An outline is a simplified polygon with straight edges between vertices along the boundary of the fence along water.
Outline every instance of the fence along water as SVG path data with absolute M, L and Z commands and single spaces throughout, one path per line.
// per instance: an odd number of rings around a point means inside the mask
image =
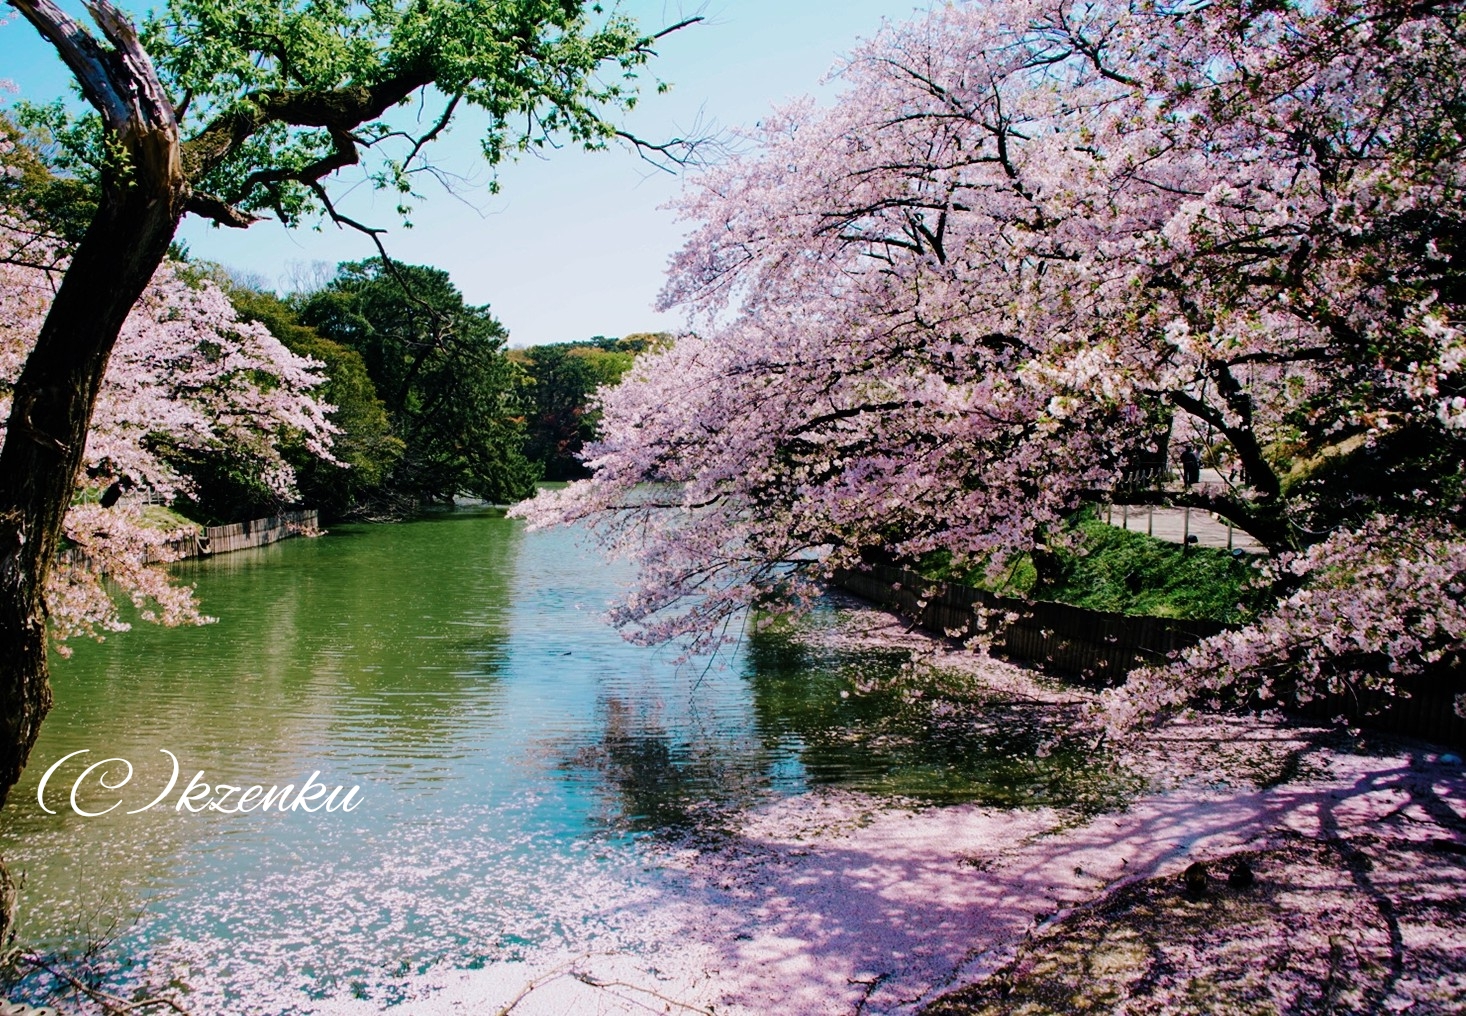
M 319 513 L 315 509 L 283 513 L 265 518 L 221 526 L 207 527 L 195 535 L 195 552 L 184 556 L 211 555 L 264 546 L 294 536 L 319 534 Z
M 963 638 L 986 630 L 993 654 L 1034 664 L 1047 671 L 1101 685 L 1119 683 L 1134 667 L 1165 662 L 1173 653 L 1233 626 L 1218 622 L 1108 613 L 1050 601 L 1029 601 L 1000 597 L 979 589 L 928 580 L 914 572 L 886 565 L 872 565 L 865 569 L 838 572 L 833 584 L 866 600 L 893 609 L 929 632 Z M 1315 700 L 1297 711 L 1311 718 L 1328 720 L 1341 716 L 1373 728 L 1461 747 L 1466 745 L 1466 719 L 1456 714 L 1455 698 L 1466 691 L 1466 673 L 1458 666 L 1429 675 L 1398 681 L 1409 697 L 1400 699 L 1375 691 L 1358 691 Z
M 180 529 L 166 541 L 163 552 L 150 552 L 145 555 L 145 562 L 150 564 L 187 558 L 213 555 L 260 547 L 291 537 L 320 535 L 319 512 L 313 509 L 285 512 L 264 518 L 220 526 Z M 57 559 L 66 563 L 83 563 L 87 557 L 76 547 L 60 551 Z

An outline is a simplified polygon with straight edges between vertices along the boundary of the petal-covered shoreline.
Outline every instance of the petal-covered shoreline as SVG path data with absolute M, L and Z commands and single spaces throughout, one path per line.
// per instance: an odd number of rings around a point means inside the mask
M 1034 935 L 1063 934 L 1065 919 L 1144 880 L 1162 876 L 1181 894 L 1180 872 L 1194 861 L 1216 862 L 1240 851 L 1269 851 L 1291 842 L 1412 846 L 1416 876 L 1371 887 L 1371 914 L 1410 911 L 1387 896 L 1427 884 L 1449 913 L 1459 913 L 1466 898 L 1466 781 L 1458 764 L 1441 764 L 1431 746 L 1361 739 L 1275 720 L 1202 717 L 1176 722 L 1112 749 L 1118 765 L 1145 775 L 1154 789 L 1119 810 L 1087 817 L 1055 808 L 922 807 L 851 792 L 819 792 L 778 801 L 738 818 L 728 834 L 708 843 L 676 845 L 654 854 L 665 877 L 662 892 L 619 907 L 619 930 L 580 950 L 563 950 L 474 971 L 430 972 L 406 986 L 413 1013 L 905 1013 L 918 1011 L 944 993 L 1002 970 Z M 1397 1011 L 1446 1012 L 1466 998 L 1466 979 L 1459 977 L 1427 993 L 1407 974 L 1422 931 L 1405 923 L 1387 932 L 1402 967 L 1378 1001 Z M 1012 694 L 1075 697 L 1015 667 L 924 642 L 933 664 L 962 667 Z M 1290 933 L 1328 953 L 1352 919 L 1332 905 L 1289 913 Z M 1461 923 L 1441 929 L 1429 948 L 1466 969 L 1466 930 Z M 1347 848 L 1310 855 L 1309 872 L 1333 863 L 1337 883 L 1353 880 Z M 910 644 L 918 638 L 871 612 L 865 638 Z M 1259 864 L 1258 885 L 1287 888 L 1289 866 Z M 370 1001 L 332 1000 L 314 1011 L 345 1014 L 378 1011 Z M 1237 956 L 1250 955 L 1245 939 L 1227 941 Z M 1271 977 L 1285 995 L 1289 974 Z M 1360 942 L 1375 933 L 1360 925 Z

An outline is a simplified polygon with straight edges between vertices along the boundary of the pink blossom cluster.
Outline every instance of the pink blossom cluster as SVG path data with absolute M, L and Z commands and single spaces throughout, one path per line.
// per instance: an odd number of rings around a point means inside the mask
M 176 535 L 142 524 L 142 509 L 147 500 L 167 504 L 192 486 L 168 461 L 167 451 L 224 452 L 246 463 L 283 499 L 291 495 L 295 474 L 280 450 L 283 442 L 296 440 L 316 456 L 331 460 L 331 409 L 312 394 L 323 380 L 316 362 L 289 352 L 262 324 L 242 322 L 219 287 L 177 263 L 165 262 L 122 328 L 94 412 L 75 500 L 65 519 L 65 535 L 74 548 L 53 569 L 48 589 L 49 629 L 56 638 L 126 629 L 102 577 L 130 598 L 145 619 L 171 624 L 202 621 L 188 589 L 172 585 L 158 563 L 177 556 Z M 42 324 L 67 259 L 42 230 L 20 221 L 2 220 L 0 234 L 0 420 L 10 416 L 10 392 Z M 104 491 L 121 480 L 131 493 L 107 509 L 98 504 Z
M 1239 695 L 1262 707 L 1377 691 L 1400 695 L 1399 679 L 1426 673 L 1444 663 L 1460 665 L 1466 645 L 1466 538 L 1442 537 L 1417 521 L 1377 517 L 1356 530 L 1340 531 L 1302 553 L 1284 554 L 1271 563 L 1274 571 L 1295 586 L 1252 625 L 1202 641 L 1172 664 L 1133 672 L 1125 685 L 1102 693 L 1108 722 L 1119 729 L 1141 719 L 1175 712 L 1200 700 L 1218 704 L 1235 701 Z
M 1466 92 L 1466 53 L 1458 44 L 1462 5 L 1333 0 L 1304 4 L 987 0 L 948 5 L 860 46 L 839 73 L 847 88 L 832 109 L 801 101 L 770 114 L 749 137 L 749 152 L 700 176 L 679 205 L 694 230 L 672 264 L 662 304 L 687 308 L 695 329 L 602 396 L 603 438 L 586 453 L 595 476 L 520 509 L 535 525 L 586 520 L 642 569 L 615 616 L 643 639 L 713 638 L 743 605 L 798 606 L 838 567 L 856 567 L 873 552 L 909 559 L 936 550 L 994 570 L 1052 540 L 1075 507 L 1096 502 L 1172 503 L 1216 511 L 1292 562 L 1320 543 L 1335 564 L 1296 576 L 1307 588 L 1338 572 L 1332 591 L 1384 626 L 1367 636 L 1386 674 L 1406 644 L 1386 635 L 1384 615 L 1404 604 L 1378 587 L 1394 579 L 1329 536 L 1385 509 L 1363 492 L 1347 518 L 1314 479 L 1323 467 L 1410 433 L 1455 449 L 1466 421 L 1457 242 L 1465 178 L 1457 110 Z M 1226 482 L 1203 489 L 1138 489 L 1133 477 L 1166 464 L 1178 442 L 1195 442 Z M 1219 657 L 1229 678 L 1263 682 L 1271 657 L 1240 637 Z M 1319 661 L 1340 643 L 1301 626 L 1289 659 Z M 1433 510 L 1451 547 L 1459 505 L 1445 497 Z M 1284 640 L 1313 606 L 1258 628 Z

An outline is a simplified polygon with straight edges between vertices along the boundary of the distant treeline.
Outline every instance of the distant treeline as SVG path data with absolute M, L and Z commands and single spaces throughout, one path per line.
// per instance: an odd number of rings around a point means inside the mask
M 595 435 L 597 415 L 591 402 L 597 387 L 615 384 L 643 351 L 671 341 L 665 334 L 642 334 L 508 350 L 506 331 L 485 306 L 468 305 L 442 269 L 371 260 L 339 264 L 335 275 L 316 288 L 284 297 L 235 281 L 227 289 L 242 316 L 261 322 L 292 351 L 323 361 L 328 379 L 324 398 L 337 408 L 331 418 L 342 431 L 336 442 L 336 456 L 346 469 L 303 457 L 299 465 L 301 498 L 330 517 L 391 517 L 464 496 L 505 504 L 531 495 L 537 479 L 563 480 L 589 475 L 576 456 Z M 258 509 L 248 489 L 232 489 L 228 474 L 209 476 L 200 488 L 207 514 L 239 514 Z
M 509 350 L 509 360 L 522 368 L 528 378 L 526 456 L 541 468 L 543 480 L 571 480 L 589 476 L 589 471 L 578 457 L 585 444 L 596 437 L 599 412 L 592 399 L 597 389 L 616 385 L 640 353 L 664 347 L 672 339 L 667 333 L 635 333 L 619 339 L 599 336 L 583 341 L 545 345 Z

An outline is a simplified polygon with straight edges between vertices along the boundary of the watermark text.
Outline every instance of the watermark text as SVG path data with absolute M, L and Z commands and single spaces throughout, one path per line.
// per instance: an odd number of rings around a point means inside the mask
M 358 786 L 328 786 L 319 782 L 320 771 L 313 772 L 303 783 L 270 786 L 209 783 L 203 770 L 198 770 L 180 793 L 173 797 L 181 775 L 180 761 L 169 749 L 159 749 L 171 762 L 171 774 L 165 786 L 147 803 L 123 813 L 131 816 L 160 807 L 178 812 L 217 812 L 228 814 L 276 812 L 351 812 L 361 803 Z M 87 764 L 71 783 L 68 795 L 61 786 L 52 792 L 53 799 L 59 795 L 73 813 L 90 819 L 111 813 L 125 804 L 124 793 L 133 782 L 135 771 L 130 760 L 114 757 Z M 46 814 L 58 814 L 47 802 L 48 785 L 68 761 L 91 753 L 89 748 L 67 754 L 49 767 L 39 782 L 36 793 L 38 805 Z M 114 795 L 116 799 L 105 805 L 96 799 Z

